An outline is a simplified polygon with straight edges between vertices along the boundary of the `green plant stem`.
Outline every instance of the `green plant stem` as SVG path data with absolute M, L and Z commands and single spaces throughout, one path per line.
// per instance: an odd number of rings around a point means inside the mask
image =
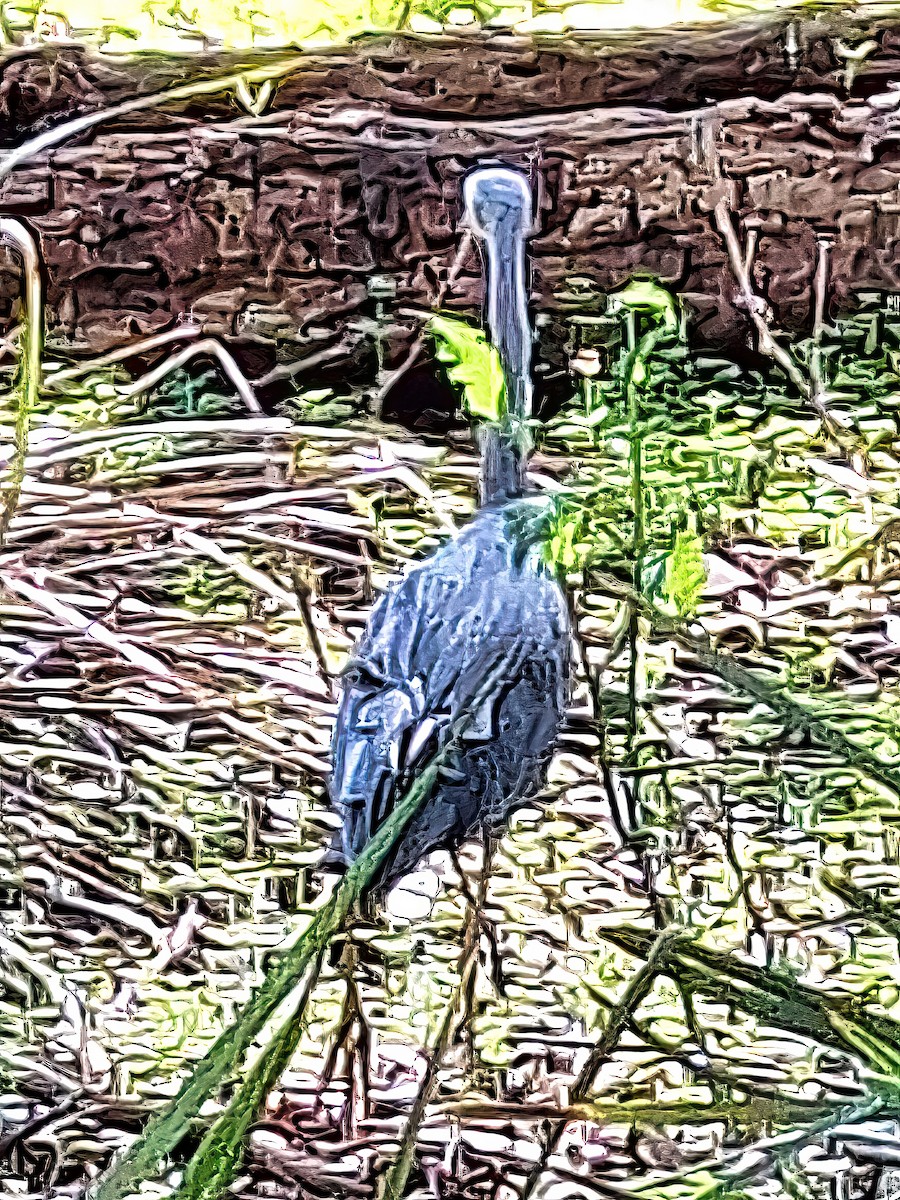
M 854 1106 L 844 1105 L 804 1127 L 792 1129 L 763 1139 L 752 1145 L 727 1152 L 724 1162 L 713 1159 L 691 1165 L 680 1171 L 669 1173 L 661 1178 L 638 1180 L 628 1192 L 633 1195 L 642 1195 L 659 1188 L 682 1184 L 688 1179 L 701 1173 L 717 1173 L 732 1167 L 725 1178 L 720 1178 L 693 1193 L 692 1200 L 698 1200 L 711 1194 L 721 1194 L 724 1184 L 731 1193 L 738 1180 L 749 1181 L 767 1169 L 770 1158 L 787 1148 L 829 1131 L 839 1125 L 861 1122 L 881 1111 L 881 1099 L 875 1098 Z
M 851 907 L 880 926 L 889 934 L 900 941 L 900 919 L 895 904 L 888 903 L 858 887 L 848 880 L 839 877 L 832 871 L 827 869 L 822 873 L 825 885 Z
M 702 667 L 736 689 L 742 691 L 764 704 L 776 714 L 787 732 L 804 734 L 824 744 L 847 763 L 900 794 L 900 769 L 881 759 L 871 750 L 852 741 L 801 704 L 787 687 L 766 681 L 761 675 L 742 666 L 730 652 L 713 648 L 705 631 L 697 632 L 701 627 L 669 617 L 629 585 L 603 572 L 588 572 L 593 583 L 608 594 L 615 595 L 635 606 L 648 620 L 657 634 L 671 636 L 694 655 Z
M 442 768 L 457 747 L 481 706 L 515 667 L 514 655 L 506 653 L 486 676 L 475 693 L 459 706 L 463 715 L 450 726 L 444 746 L 423 768 L 348 870 L 333 893 L 292 948 L 286 951 L 231 1027 L 225 1030 L 183 1083 L 177 1095 L 150 1119 L 144 1131 L 114 1164 L 94 1192 L 94 1200 L 124 1200 L 154 1173 L 162 1159 L 181 1142 L 204 1104 L 236 1070 L 241 1058 L 302 977 L 317 963 L 350 914 L 416 812 L 427 800 Z M 241 1120 L 252 1097 L 249 1089 L 247 1101 L 240 1100 Z M 299 1021 L 303 1012 L 299 1007 L 293 1020 Z M 276 1040 L 274 1052 L 285 1045 Z M 218 1194 L 207 1190 L 206 1197 Z
M 7 243 L 15 249 L 22 261 L 24 317 L 22 324 L 18 373 L 14 393 L 17 401 L 14 430 L 14 451 L 9 482 L 0 516 L 0 547 L 4 541 L 17 506 L 25 476 L 25 467 L 28 451 L 31 415 L 37 406 L 41 383 L 41 366 L 44 337 L 43 301 L 39 249 L 28 227 L 14 218 L 0 217 L 0 244 Z
M 642 592 L 644 550 L 645 544 L 643 482 L 643 443 L 640 426 L 640 393 L 635 380 L 635 371 L 639 362 L 643 365 L 640 345 L 634 346 L 634 329 L 637 317 L 632 310 L 628 315 L 629 358 L 626 389 L 629 429 L 629 468 L 632 515 L 631 559 L 632 571 L 632 586 L 636 592 Z M 628 721 L 627 742 L 629 759 L 633 754 L 638 728 L 638 663 L 640 636 L 640 615 L 634 606 L 631 611 L 628 631 L 630 651 L 628 679 Z
M 764 1024 L 775 1026 L 840 1050 L 860 1055 L 875 1067 L 897 1081 L 896 1086 L 900 1096 L 900 1024 L 866 1011 L 857 999 L 822 994 L 787 974 L 738 959 L 731 953 L 712 950 L 695 942 L 685 948 L 674 944 L 666 960 L 677 981 L 693 994 L 704 995 L 748 1013 Z M 604 929 L 603 938 L 631 954 L 647 958 L 657 937 L 642 931 Z
M 626 1025 L 649 992 L 657 975 L 665 966 L 679 942 L 692 935 L 680 927 L 663 931 L 650 945 L 645 962 L 630 980 L 620 1001 L 610 1009 L 602 1035 L 593 1047 L 585 1064 L 570 1091 L 570 1102 L 575 1106 L 586 1101 L 598 1070 L 615 1048 Z M 542 1144 L 538 1160 L 527 1177 L 520 1200 L 529 1200 L 567 1124 L 567 1117 L 561 1117 Z
M 303 990 L 295 1008 L 283 1022 L 252 1068 L 245 1073 L 228 1108 L 215 1122 L 189 1163 L 182 1183 L 172 1200 L 213 1200 L 221 1195 L 234 1180 L 243 1158 L 244 1139 L 266 1099 L 290 1063 L 303 1032 L 302 1014 L 318 979 L 326 947 L 323 947 L 316 960 L 311 964 Z
M 634 329 L 638 314 L 633 308 L 628 313 L 629 352 L 626 369 L 626 393 L 629 429 L 629 468 L 632 515 L 631 559 L 632 567 L 632 587 L 636 593 L 643 593 L 644 560 L 646 549 L 646 517 L 644 495 L 644 434 L 641 401 L 649 363 L 656 345 L 669 328 L 657 316 L 651 328 L 635 343 Z M 639 698 L 640 612 L 633 606 L 629 623 L 630 656 L 628 682 L 628 754 L 632 758 L 639 727 Z

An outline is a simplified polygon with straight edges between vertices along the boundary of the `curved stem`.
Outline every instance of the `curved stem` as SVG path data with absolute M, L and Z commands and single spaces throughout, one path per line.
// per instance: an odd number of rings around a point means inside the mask
M 41 383 L 41 365 L 44 335 L 43 320 L 43 301 L 39 251 L 35 238 L 24 223 L 14 218 L 0 217 L 0 244 L 10 245 L 19 254 L 23 270 L 23 298 L 25 312 L 20 343 L 19 371 L 13 394 L 16 398 L 16 415 L 14 431 L 14 451 L 11 467 L 11 475 L 0 521 L 0 546 L 4 541 L 24 482 L 31 414 L 37 405 Z
M 107 366 L 111 366 L 129 358 L 134 358 L 148 353 L 173 342 L 195 338 L 202 332 L 201 324 L 182 324 L 132 343 L 117 347 L 98 357 L 78 362 L 72 366 L 53 371 L 44 377 L 44 387 L 54 387 L 67 380 L 76 379 Z
M 655 324 L 635 343 L 636 311 L 630 310 L 628 314 L 629 354 L 626 389 L 629 429 L 629 466 L 631 499 L 633 519 L 631 546 L 632 566 L 632 587 L 636 593 L 642 594 L 644 560 L 646 541 L 643 471 L 644 457 L 641 398 L 642 382 L 646 376 L 647 365 L 657 343 L 664 332 L 664 327 Z M 637 608 L 632 608 L 629 629 L 631 652 L 628 687 L 628 755 L 632 757 L 638 730 L 638 716 L 640 615 Z
M 231 353 L 214 337 L 207 336 L 181 349 L 148 372 L 122 389 L 122 394 L 130 398 L 149 392 L 170 373 L 183 367 L 196 356 L 207 356 L 213 358 L 219 365 L 223 373 L 232 384 L 249 412 L 262 415 L 263 410 L 252 388 Z

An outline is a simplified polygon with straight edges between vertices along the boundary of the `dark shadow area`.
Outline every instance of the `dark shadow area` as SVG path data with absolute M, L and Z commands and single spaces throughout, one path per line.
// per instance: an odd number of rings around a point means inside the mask
M 395 423 L 418 435 L 440 437 L 453 430 L 466 428 L 467 424 L 461 412 L 457 396 L 453 389 L 438 376 L 439 368 L 433 364 L 423 363 L 404 373 L 388 390 L 382 405 L 382 416 L 385 421 Z

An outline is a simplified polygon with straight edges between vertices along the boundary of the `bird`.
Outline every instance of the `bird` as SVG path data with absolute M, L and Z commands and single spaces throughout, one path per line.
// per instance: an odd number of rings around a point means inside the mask
M 486 248 L 488 332 L 504 369 L 506 414 L 476 429 L 480 453 L 479 509 L 463 529 L 380 597 L 342 677 L 340 702 L 332 739 L 331 799 L 342 821 L 342 852 L 349 864 L 359 855 L 419 771 L 439 749 L 498 660 L 509 666 L 467 717 L 465 736 L 443 765 L 431 793 L 382 864 L 372 890 L 385 889 L 416 868 L 436 849 L 456 850 L 469 836 L 501 832 L 511 811 L 539 792 L 565 715 L 570 683 L 572 632 L 566 593 L 543 549 L 540 532 L 549 501 L 527 489 L 528 420 L 531 415 L 531 335 L 525 281 L 525 236 L 531 224 L 531 192 L 524 175 L 508 167 L 481 167 L 464 179 L 465 217 Z

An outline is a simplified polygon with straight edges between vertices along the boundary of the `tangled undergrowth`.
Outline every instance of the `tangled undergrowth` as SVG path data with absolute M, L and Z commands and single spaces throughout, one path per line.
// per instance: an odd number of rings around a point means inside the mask
M 253 1130 L 235 1194 L 248 1198 L 316 1194 L 493 1196 L 500 1185 L 539 1195 L 644 1193 L 656 1200 L 722 1195 L 824 1197 L 837 1177 L 844 1196 L 863 1198 L 892 1167 L 900 1077 L 898 617 L 900 322 L 876 303 L 792 351 L 856 443 L 848 452 L 773 367 L 749 369 L 691 347 L 685 321 L 663 321 L 646 302 L 584 324 L 578 353 L 590 365 L 570 403 L 537 434 L 532 482 L 555 498 L 548 550 L 568 576 L 581 657 L 570 715 L 541 804 L 518 811 L 499 846 L 432 858 L 328 955 L 290 1046 L 259 1033 L 247 1078 L 281 1054 L 284 1068 Z M 425 443 L 361 414 L 338 427 L 248 414 L 222 375 L 192 367 L 145 394 L 128 394 L 134 378 L 116 364 L 44 388 L 31 422 L 24 482 L 0 557 L 2 685 L 0 1100 L 1 1195 L 80 1196 L 220 1035 L 335 887 L 334 828 L 324 788 L 337 675 L 376 596 L 410 559 L 425 555 L 473 513 L 478 468 L 472 446 Z M 147 1196 L 184 1195 L 189 1142 L 145 1182 Z M 17 393 L 11 369 L 5 379 L 4 443 L 9 443 Z M 45 355 L 45 377 L 71 368 Z

